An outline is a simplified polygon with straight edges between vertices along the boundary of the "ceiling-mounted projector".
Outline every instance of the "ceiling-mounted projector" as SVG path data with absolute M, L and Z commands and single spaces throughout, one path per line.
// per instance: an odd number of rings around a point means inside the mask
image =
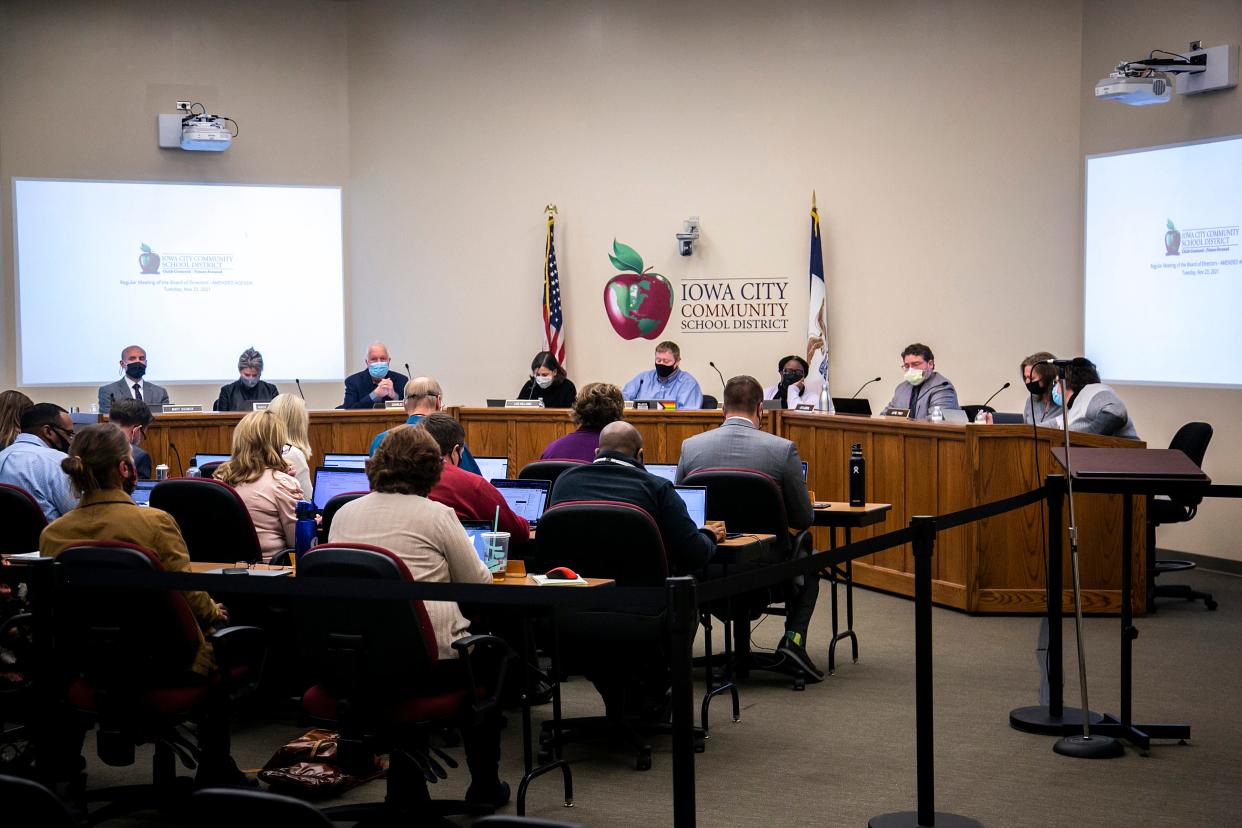
M 238 135 L 237 123 L 227 116 L 211 115 L 202 104 L 178 100 L 177 107 L 184 114 L 158 115 L 159 147 L 196 151 L 220 152 L 228 149 L 232 141 Z
M 1172 88 L 1164 74 L 1155 74 L 1138 77 L 1128 76 L 1115 72 L 1107 78 L 1100 80 L 1095 87 L 1095 98 L 1102 100 L 1111 100 L 1133 106 L 1141 106 L 1165 103 L 1171 99 Z
M 1177 76 L 1176 85 L 1178 92 L 1184 96 L 1235 87 L 1237 83 L 1237 45 L 1229 45 L 1201 48 L 1200 41 L 1194 41 L 1185 55 L 1154 49 L 1145 59 L 1120 62 L 1109 76 L 1097 82 L 1094 92 L 1096 99 L 1111 100 L 1133 106 L 1142 106 L 1165 103 L 1171 99 L 1173 90 L 1172 74 Z M 1156 53 L 1168 56 L 1157 58 Z

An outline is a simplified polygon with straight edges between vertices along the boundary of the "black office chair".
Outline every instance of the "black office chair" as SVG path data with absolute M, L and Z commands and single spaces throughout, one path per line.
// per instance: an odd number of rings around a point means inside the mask
M 200 466 L 200 475 L 204 478 L 214 479 L 214 475 L 218 469 L 225 461 L 211 461 Z
M 1156 560 L 1156 528 L 1162 524 L 1186 522 L 1193 520 L 1203 496 L 1195 494 L 1182 494 L 1169 497 L 1149 497 L 1147 503 L 1148 606 L 1153 612 L 1156 608 L 1155 599 L 1162 597 L 1179 598 L 1188 601 L 1202 600 L 1208 610 L 1216 610 L 1218 605 L 1211 594 L 1194 590 L 1187 585 L 1156 585 L 1155 578 L 1164 573 L 1186 571 L 1196 567 L 1196 562 L 1185 560 Z M 1213 434 L 1212 425 L 1201 422 L 1191 422 L 1182 426 L 1171 440 L 1169 448 L 1180 450 L 1200 468 Z
M 78 828 L 79 822 L 56 795 L 39 783 L 15 776 L 0 775 L 0 811 L 4 816 L 7 824 L 18 826 L 38 826 L 42 828 Z
M 495 815 L 482 818 L 473 822 L 471 826 L 478 826 L 482 828 L 586 828 L 580 824 L 529 817 L 524 817 L 505 815 Z
M 220 481 L 204 478 L 173 478 L 160 482 L 152 489 L 149 503 L 151 507 L 167 511 L 176 521 L 187 546 L 191 560 L 197 562 L 233 563 L 240 561 L 255 563 L 262 561 L 262 552 L 252 520 L 244 502 L 232 487 Z
M 264 791 L 229 788 L 211 788 L 197 791 L 191 798 L 191 825 L 197 828 L 219 828 L 228 824 L 278 826 L 282 828 L 330 828 L 332 822 L 312 805 L 294 798 Z
M 13 485 L 0 483 L 0 515 L 4 516 L 3 524 L 0 524 L 0 554 L 19 554 L 37 551 L 39 547 L 39 538 L 47 523 L 45 516 L 34 497 L 23 488 Z
M 342 506 L 367 494 L 369 492 L 350 492 L 336 495 L 329 499 L 324 507 L 320 524 L 318 528 L 318 535 L 322 543 L 327 541 L 330 536 L 330 528 L 336 514 Z
M 715 410 L 719 408 L 719 403 L 717 398 L 711 395 L 705 394 L 702 397 L 701 409 L 706 410 Z
M 432 800 L 426 784 L 447 776 L 442 764 L 456 768 L 454 760 L 429 745 L 428 735 L 436 729 L 461 725 L 493 713 L 498 704 L 512 650 L 501 640 L 491 635 L 470 635 L 453 643 L 453 647 L 469 665 L 461 687 L 445 690 L 435 678 L 438 644 L 422 601 L 377 600 L 359 597 L 309 603 L 303 606 L 299 631 L 301 651 L 316 684 L 302 695 L 303 710 L 314 720 L 330 724 L 341 732 L 338 756 L 346 767 L 380 752 L 391 753 L 385 802 L 333 807 L 322 812 L 333 821 L 378 819 L 417 821 L 426 817 L 454 814 L 483 815 L 492 812 L 492 807 L 462 801 Z M 387 549 L 359 544 L 325 544 L 306 552 L 299 561 L 298 578 L 361 579 L 408 582 L 413 580 L 403 561 Z
M 987 405 L 975 405 L 963 405 L 962 409 L 966 414 L 970 422 L 975 422 L 976 418 L 981 412 L 992 413 L 996 413 L 996 409 Z
M 520 471 L 518 476 L 518 480 L 547 480 L 554 485 L 558 477 L 566 470 L 585 464 L 582 460 L 565 460 L 536 460 L 525 465 Z
M 665 611 L 584 608 L 558 612 L 556 621 L 560 656 L 555 667 L 561 675 L 582 674 L 592 680 L 604 701 L 606 715 L 542 722 L 540 739 L 542 760 L 558 747 L 573 741 L 604 739 L 626 741 L 636 752 L 639 771 L 651 768 L 651 745 L 642 737 L 647 734 L 672 732 L 659 708 L 667 702 L 667 632 Z M 614 579 L 619 586 L 662 586 L 669 572 L 659 527 L 647 511 L 627 503 L 604 501 L 582 501 L 560 503 L 545 511 L 539 525 L 535 557 L 538 572 L 565 565 L 582 576 Z M 695 747 L 701 750 L 702 732 Z

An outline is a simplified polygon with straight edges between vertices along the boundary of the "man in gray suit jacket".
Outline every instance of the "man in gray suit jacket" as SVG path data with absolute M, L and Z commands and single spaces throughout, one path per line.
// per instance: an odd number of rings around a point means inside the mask
M 147 358 L 145 350 L 139 346 L 129 346 L 121 352 L 120 366 L 125 375 L 121 380 L 98 387 L 98 401 L 100 413 L 109 413 L 114 399 L 139 399 L 149 406 L 170 404 L 168 392 L 162 387 L 144 380 L 147 364 Z
M 725 422 L 720 428 L 691 437 L 683 442 L 676 477 L 678 484 L 694 471 L 711 468 L 732 468 L 759 471 L 774 479 L 781 491 L 790 529 L 807 529 L 814 521 L 814 512 L 802 473 L 801 460 L 794 442 L 761 430 L 764 389 L 752 376 L 739 376 L 730 379 L 725 386 L 723 403 Z M 813 681 L 821 681 L 823 676 L 805 651 L 806 635 L 819 592 L 819 578 L 799 576 L 786 586 L 786 604 L 785 635 L 776 651 L 795 664 Z
M 904 376 L 887 408 L 909 409 L 908 418 L 913 419 L 927 419 L 931 406 L 939 406 L 943 409 L 960 409 L 955 389 L 950 381 L 935 371 L 934 355 L 929 347 L 921 343 L 913 343 L 902 351 Z

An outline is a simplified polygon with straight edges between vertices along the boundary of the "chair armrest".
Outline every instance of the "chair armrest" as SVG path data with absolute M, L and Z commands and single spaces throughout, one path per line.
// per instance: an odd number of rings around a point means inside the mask
M 294 553 L 294 549 L 286 549 L 273 556 L 269 563 L 275 566 L 291 566 L 292 560 Z
M 252 682 L 256 682 L 262 671 L 265 661 L 267 646 L 267 632 L 259 627 L 238 625 L 219 629 L 206 636 L 206 640 L 211 644 L 222 675 L 226 680 L 226 684 L 230 684 L 234 668 L 251 667 Z
M 33 621 L 34 615 L 29 612 L 19 612 L 0 622 L 0 637 L 21 624 Z
M 471 702 L 471 709 L 475 723 L 480 722 L 486 713 L 498 707 L 509 664 L 515 656 L 514 651 L 504 640 L 494 635 L 478 634 L 467 636 L 452 642 L 451 646 L 457 652 L 465 667 L 466 683 L 465 689 Z M 480 690 L 485 691 L 490 685 L 491 693 L 480 699 Z M 490 680 L 480 685 L 479 678 Z

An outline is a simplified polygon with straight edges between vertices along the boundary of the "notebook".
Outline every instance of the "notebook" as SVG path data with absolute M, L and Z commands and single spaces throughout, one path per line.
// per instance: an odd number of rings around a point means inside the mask
M 706 521 L 706 488 L 698 486 L 679 486 L 674 487 L 677 493 L 682 499 L 692 520 L 699 529 L 703 528 Z
M 369 456 L 365 454 L 326 454 L 322 461 L 322 466 L 331 468 L 364 469 Z
M 355 492 L 370 492 L 370 484 L 365 471 L 353 469 L 331 468 L 321 465 L 316 472 L 314 491 L 314 505 L 318 511 L 322 511 L 331 498 L 340 494 Z
M 132 499 L 140 506 L 149 506 L 149 501 L 151 493 L 157 482 L 152 480 L 140 480 L 136 482 L 135 488 L 131 495 Z
M 646 470 L 651 474 L 664 478 L 671 482 L 675 482 L 677 468 L 677 464 L 656 464 L 645 464 Z
M 489 480 L 494 479 L 506 479 L 508 476 L 508 457 L 482 457 L 476 456 L 475 460 L 480 470 L 481 476 L 485 479 Z
M 496 478 L 490 480 L 504 498 L 511 510 L 517 515 L 525 519 L 532 528 L 536 527 L 546 507 L 551 483 L 546 480 L 511 480 Z

